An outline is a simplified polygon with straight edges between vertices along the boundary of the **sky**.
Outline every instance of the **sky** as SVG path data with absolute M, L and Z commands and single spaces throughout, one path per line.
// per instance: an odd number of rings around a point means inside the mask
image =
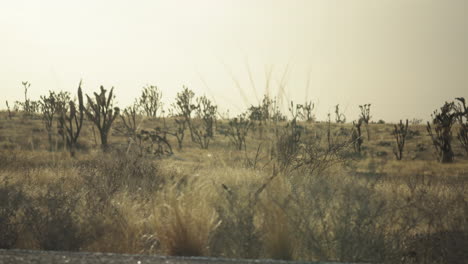
M 129 106 L 140 95 L 143 85 L 156 85 L 162 90 L 166 108 L 173 102 L 176 95 L 185 86 L 214 100 L 223 113 L 228 109 L 232 116 L 259 102 L 265 93 L 278 97 L 286 112 L 288 102 L 302 103 L 310 100 L 315 103 L 317 117 L 323 120 L 339 103 L 349 121 L 358 119 L 359 110 L 358 105 L 372 103 L 371 114 L 375 121 L 382 119 L 391 123 L 406 118 L 428 119 L 431 113 L 446 101 L 462 96 L 468 98 L 468 1 L 464 0 L 206 0 L 83 0 L 79 1 L 57 0 L 0 0 L 0 109 L 5 108 L 5 100 L 14 101 L 23 99 L 22 80 L 31 82 L 30 97 L 35 100 L 50 90 L 75 92 L 81 78 L 85 94 L 97 91 L 102 84 L 107 88 L 114 87 L 118 106 Z

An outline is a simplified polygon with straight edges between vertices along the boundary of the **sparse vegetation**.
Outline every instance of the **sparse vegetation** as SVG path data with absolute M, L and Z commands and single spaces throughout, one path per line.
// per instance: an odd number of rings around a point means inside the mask
M 439 135 L 450 135 L 442 120 L 448 115 L 453 115 L 451 130 L 466 122 L 466 108 L 460 99 L 458 105 L 447 103 L 427 128 L 432 136 L 423 133 L 425 126 L 414 124 L 408 129 L 408 121 L 397 124 L 376 124 L 368 127 L 376 140 L 363 142 L 362 125 L 367 123 L 362 117 L 352 124 L 346 124 L 342 115 L 335 124 L 330 114 L 327 122 L 310 122 L 304 106 L 291 103 L 287 122 L 273 100 L 265 99 L 261 106 L 229 120 L 216 120 L 216 106 L 205 97 L 194 98 L 194 93 L 186 88 L 179 95 L 168 118 L 144 118 L 136 105 L 126 109 L 118 120 L 119 109 L 114 108 L 113 90 L 107 92 L 104 88 L 92 98 L 88 97 L 88 109 L 84 106 L 80 84 L 76 101 L 57 99 L 58 93 L 51 92 L 42 98 L 44 120 L 9 118 L 7 112 L 0 113 L 0 154 L 0 248 L 13 248 L 202 256 L 265 258 L 296 260 L 383 263 L 464 263 L 468 232 L 466 188 L 468 165 L 463 142 L 451 142 L 452 163 L 442 165 L 433 159 L 428 145 L 446 142 Z M 49 135 L 54 135 L 53 119 L 59 122 L 66 146 L 80 154 L 72 157 L 58 148 L 50 149 Z M 93 148 L 92 127 L 96 127 L 112 140 L 105 151 L 85 151 Z M 186 128 L 193 128 L 195 142 L 183 142 Z M 250 132 L 254 125 L 263 125 L 262 137 Z M 209 139 L 209 150 L 196 141 L 198 136 Z M 397 162 L 386 154 L 393 148 Z M 112 124 L 123 130 L 110 133 Z M 178 150 L 172 150 L 172 144 L 178 144 Z

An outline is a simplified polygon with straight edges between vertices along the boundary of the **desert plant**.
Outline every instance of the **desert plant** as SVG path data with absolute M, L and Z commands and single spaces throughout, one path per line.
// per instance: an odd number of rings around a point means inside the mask
M 2 232 L 2 236 L 0 240 L 0 249 L 9 249 L 14 247 L 19 235 L 19 229 L 18 231 L 19 224 L 15 218 L 19 213 L 21 208 L 28 202 L 26 197 L 22 190 L 20 185 L 14 184 L 9 183 L 8 179 L 0 179 L 0 231 Z
M 193 199 L 185 198 L 184 195 L 177 197 L 173 194 L 169 194 L 166 196 L 167 203 L 160 210 L 161 217 L 156 224 L 157 234 L 164 250 L 165 254 L 173 256 L 207 256 L 210 251 L 210 239 L 220 223 L 216 214 L 213 209 L 201 203 L 193 204 Z M 170 191 L 175 193 L 175 190 Z
M 401 160 L 403 157 L 403 153 L 406 137 L 408 130 L 408 119 L 406 119 L 406 124 L 404 125 L 401 119 L 399 125 L 395 124 L 394 126 L 394 130 L 392 134 L 394 135 L 396 141 L 396 145 L 393 150 L 393 152 L 397 160 Z
M 145 116 L 156 118 L 159 110 L 162 109 L 162 93 L 158 88 L 157 86 L 147 85 L 149 86 L 144 87 L 141 95 L 139 99 L 139 105 L 143 110 L 143 112 L 147 115 Z
M 109 132 L 111 128 L 113 121 L 116 119 L 120 112 L 120 109 L 117 107 L 113 107 L 114 94 L 113 93 L 113 87 L 106 96 L 107 90 L 101 85 L 99 94 L 95 92 L 94 95 L 94 101 L 90 96 L 86 95 L 87 96 L 88 106 L 85 110 L 87 116 L 94 124 L 97 128 L 100 134 L 101 144 L 103 150 L 107 150 Z
M 335 122 L 338 123 L 345 123 L 346 121 L 346 115 L 345 117 L 344 113 L 340 112 L 339 105 L 338 103 L 335 107 Z
M 133 105 L 128 107 L 124 109 L 123 113 L 120 116 L 123 124 L 125 128 L 128 135 L 132 137 L 136 135 L 138 129 L 139 123 L 140 125 L 141 120 L 138 115 L 138 106 L 135 102 Z
M 177 93 L 176 102 L 174 105 L 174 109 L 176 110 L 176 114 L 184 117 L 186 124 L 189 129 L 192 141 L 195 142 L 195 138 L 194 131 L 192 123 L 192 113 L 196 110 L 197 106 L 193 102 L 193 101 L 195 94 L 191 89 L 190 91 L 187 87 L 183 87 L 183 91 L 179 93 Z
M 282 169 L 283 169 L 291 165 L 293 161 L 296 157 L 300 149 L 301 137 L 302 133 L 301 128 L 297 123 L 297 119 L 300 109 L 302 109 L 302 105 L 297 105 L 294 112 L 294 105 L 292 101 L 289 110 L 293 117 L 291 121 L 287 123 L 286 127 L 283 129 L 281 134 L 278 134 L 276 142 L 276 158 Z
M 197 117 L 201 119 L 203 121 L 203 125 L 204 129 L 205 130 L 208 137 L 213 137 L 214 135 L 214 125 L 216 121 L 217 107 L 217 106 L 212 103 L 206 96 L 203 96 L 196 99 L 197 103 L 196 111 Z
M 254 186 L 246 186 L 241 184 L 237 185 L 227 185 L 223 183 L 218 190 L 222 191 L 221 196 L 225 198 L 225 202 L 224 206 L 221 204 L 216 207 L 221 223 L 213 239 L 214 248 L 224 252 L 229 256 L 235 256 L 245 258 L 258 258 L 260 254 L 261 244 L 261 233 L 255 226 L 254 220 L 260 203 L 260 196 L 279 174 L 274 167 L 272 174 Z M 247 192 L 242 192 L 246 188 L 252 188 Z M 220 250 L 219 247 L 225 247 Z
M 457 134 L 457 137 L 464 148 L 467 154 L 468 154 L 468 109 L 466 105 L 465 99 L 463 97 L 455 99 L 459 101 L 459 102 L 456 109 L 457 113 L 457 118 L 459 122 L 459 130 Z
M 174 120 L 175 124 L 175 128 L 173 131 L 169 131 L 168 133 L 176 137 L 178 144 L 178 149 L 181 150 L 183 146 L 183 142 L 185 135 L 186 125 L 187 127 L 186 122 L 184 117 L 177 114 L 175 114 L 173 109 L 171 109 L 170 112 L 171 119 Z
M 146 149 L 146 153 L 153 154 L 160 157 L 167 155 L 172 155 L 173 153 L 172 148 L 170 144 L 167 140 L 165 134 L 167 132 L 161 130 L 160 128 L 156 128 L 155 130 L 151 131 L 141 130 L 136 136 L 141 150 Z
M 453 161 L 454 155 L 451 144 L 452 138 L 452 134 L 451 129 L 456 119 L 457 115 L 455 108 L 454 102 L 446 102 L 441 108 L 439 113 L 436 109 L 432 115 L 432 124 L 434 127 L 434 133 L 430 122 L 427 122 L 427 131 L 432 140 L 433 145 L 435 149 L 438 160 L 442 163 L 449 163 Z
M 69 149 L 71 157 L 75 156 L 75 150 L 81 130 L 83 123 L 85 107 L 84 107 L 82 91 L 81 86 L 81 81 L 80 81 L 77 94 L 78 98 L 78 109 L 75 102 L 71 100 L 68 103 L 68 109 L 64 103 L 58 103 L 54 106 L 59 113 L 58 121 L 59 125 L 59 133 L 62 133 L 62 137 L 65 138 L 67 146 Z M 55 101 L 56 102 L 63 102 L 68 97 L 67 93 L 62 95 L 63 98 Z
M 214 124 L 216 121 L 217 106 L 213 105 L 211 101 L 205 96 L 197 98 L 197 102 L 196 111 L 197 117 L 201 120 L 201 124 L 197 125 L 198 126 L 193 125 L 193 131 L 195 138 L 195 143 L 198 143 L 202 149 L 208 149 L 209 144 L 211 139 L 214 135 Z
M 360 118 L 366 125 L 366 130 L 368 138 L 369 141 L 370 139 L 369 124 L 370 118 L 371 120 L 370 110 L 371 104 L 365 104 L 359 106 L 361 112 L 360 114 Z
M 315 106 L 310 100 L 309 102 L 305 102 L 302 106 L 302 110 L 300 114 L 301 119 L 307 122 L 312 122 L 314 119 L 313 111 L 315 107 Z
M 248 132 L 252 126 L 253 122 L 246 118 L 246 114 L 244 113 L 233 119 L 229 121 L 229 127 L 227 132 L 227 136 L 228 136 L 231 142 L 235 147 L 238 150 L 246 149 L 246 139 Z
M 360 153 L 361 153 L 361 148 L 363 141 L 361 130 L 361 127 L 363 122 L 362 118 L 361 120 L 360 118 L 356 124 L 353 120 L 353 127 L 351 136 L 351 140 L 352 140 L 355 152 Z
M 11 120 L 12 120 L 13 115 L 10 108 L 8 101 L 6 101 L 7 110 L 8 114 L 8 119 Z
M 56 115 L 61 115 L 65 109 L 70 100 L 70 95 L 68 92 L 64 92 L 56 93 L 52 91 L 49 91 L 49 95 L 40 97 L 40 103 L 42 115 L 42 119 L 44 123 L 46 130 L 48 134 L 48 140 L 51 151 L 53 147 L 52 137 L 53 133 L 53 122 Z

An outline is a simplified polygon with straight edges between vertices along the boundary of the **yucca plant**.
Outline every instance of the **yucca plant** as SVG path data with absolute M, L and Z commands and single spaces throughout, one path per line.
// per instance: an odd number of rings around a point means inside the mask
M 408 119 L 406 119 L 406 123 L 404 125 L 401 119 L 400 123 L 394 125 L 394 129 L 393 133 L 392 133 L 395 138 L 396 142 L 396 146 L 393 150 L 393 152 L 397 160 L 401 160 L 403 157 L 403 152 L 405 144 L 406 137 L 408 130 Z
M 452 138 L 452 134 L 451 129 L 457 117 L 457 114 L 455 110 L 455 106 L 454 102 L 446 103 L 441 107 L 440 112 L 436 110 L 432 115 L 433 118 L 432 123 L 432 127 L 430 122 L 427 122 L 427 131 L 432 140 L 433 145 L 435 149 L 438 160 L 442 163 L 449 163 L 454 161 L 454 155 L 451 144 Z
M 94 93 L 94 99 L 87 95 L 88 107 L 85 109 L 87 117 L 92 121 L 97 128 L 99 132 L 101 141 L 102 150 L 106 150 L 108 145 L 108 137 L 112 124 L 117 117 L 120 113 L 120 109 L 117 107 L 113 107 L 114 94 L 113 93 L 113 87 L 107 95 L 107 90 L 102 86 L 100 86 L 100 93 Z
M 83 101 L 83 98 L 81 86 L 81 81 L 80 81 L 77 94 L 78 100 L 78 108 L 73 100 L 68 101 L 68 109 L 65 103 L 56 104 L 57 111 L 59 112 L 59 132 L 66 141 L 66 144 L 69 149 L 71 157 L 75 156 L 75 150 L 82 127 L 85 113 L 84 114 L 85 109 Z M 69 99 L 65 93 L 63 99 Z

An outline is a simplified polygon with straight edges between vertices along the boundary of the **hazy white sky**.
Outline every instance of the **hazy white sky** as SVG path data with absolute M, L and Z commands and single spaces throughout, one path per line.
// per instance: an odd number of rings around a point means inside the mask
M 4 108 L 5 100 L 22 100 L 21 80 L 32 82 L 30 95 L 34 100 L 49 90 L 65 90 L 75 92 L 79 81 L 83 79 L 84 91 L 88 93 L 97 90 L 102 83 L 106 88 L 114 85 L 119 105 L 127 106 L 137 97 L 145 84 L 157 85 L 162 89 L 168 106 L 184 84 L 200 95 L 204 94 L 215 99 L 222 109 L 231 109 L 231 113 L 239 112 L 251 104 L 255 104 L 265 91 L 265 71 L 272 71 L 270 95 L 278 95 L 278 87 L 284 84 L 285 92 L 280 93 L 283 101 L 291 100 L 302 102 L 306 99 L 312 100 L 318 105 L 317 114 L 322 120 L 337 102 L 344 107 L 349 121 L 357 118 L 359 104 L 372 103 L 372 114 L 375 120 L 395 121 L 401 118 L 426 118 L 445 101 L 460 96 L 468 97 L 468 0 L 296 0 L 188 0 L 184 1 L 170 0 L 85 0 L 79 1 L 57 0 L 0 0 L 0 108 Z M 238 89 L 233 78 L 239 82 L 242 92 Z

